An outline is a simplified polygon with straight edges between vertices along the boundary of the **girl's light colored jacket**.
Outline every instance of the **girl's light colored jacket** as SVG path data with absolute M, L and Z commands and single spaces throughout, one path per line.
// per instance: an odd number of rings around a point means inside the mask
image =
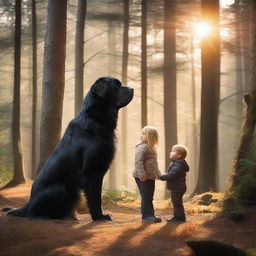
M 158 179 L 161 175 L 161 173 L 158 166 L 157 155 L 157 154 L 150 151 L 148 146 L 147 144 L 143 142 L 138 144 L 135 148 L 135 168 L 133 172 L 133 177 L 141 179 L 143 178 L 150 179 L 155 180 L 153 179 Z

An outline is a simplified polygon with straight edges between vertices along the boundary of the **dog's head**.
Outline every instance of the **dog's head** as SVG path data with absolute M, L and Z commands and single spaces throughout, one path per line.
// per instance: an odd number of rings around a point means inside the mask
M 119 109 L 120 108 L 125 107 L 132 100 L 133 96 L 133 89 L 128 87 L 122 86 L 121 82 L 117 79 L 110 77 L 103 77 L 101 78 L 100 78 L 92 85 L 91 90 L 92 93 L 103 100 L 108 102 L 110 104 Z

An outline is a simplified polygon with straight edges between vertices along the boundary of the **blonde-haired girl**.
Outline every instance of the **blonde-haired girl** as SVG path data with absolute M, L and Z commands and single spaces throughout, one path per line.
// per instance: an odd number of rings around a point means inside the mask
M 153 201 L 153 197 L 155 189 L 155 179 L 158 179 L 161 175 L 158 165 L 157 158 L 157 152 L 156 147 L 158 143 L 158 134 L 157 130 L 153 127 L 149 126 L 146 126 L 142 129 L 140 137 L 141 143 L 138 144 L 135 149 L 135 168 L 133 174 L 134 177 L 140 192 L 141 198 L 141 207 L 142 221 L 145 222 L 147 221 L 152 222 L 161 222 L 161 218 L 156 217 L 154 212 Z

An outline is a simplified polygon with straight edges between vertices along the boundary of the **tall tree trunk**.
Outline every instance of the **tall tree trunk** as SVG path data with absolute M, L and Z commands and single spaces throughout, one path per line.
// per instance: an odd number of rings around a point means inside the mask
M 31 154 L 31 176 L 34 177 L 36 173 L 36 161 L 37 153 L 36 155 L 37 149 L 36 151 L 37 145 L 37 140 L 36 136 L 37 132 L 36 126 L 37 120 L 37 26 L 36 5 L 36 0 L 32 0 L 32 60 L 32 66 L 33 64 L 32 73 L 33 78 L 32 85 L 32 125 Z
M 242 8 L 238 5 L 240 4 L 240 0 L 236 0 L 235 3 L 235 41 L 236 49 L 235 53 L 236 73 L 236 93 L 237 91 L 236 98 L 236 113 L 237 119 L 236 121 L 237 131 L 240 131 L 241 125 L 241 118 L 242 108 L 241 106 L 242 98 L 240 93 L 243 89 L 242 68 L 242 61 L 241 40 L 241 19 L 240 8 Z
M 164 113 L 165 135 L 165 170 L 168 166 L 170 161 L 169 156 L 169 152 L 172 146 L 177 143 L 177 124 L 176 101 L 176 19 L 175 0 L 165 0 L 164 5 Z
M 241 204 L 255 205 L 256 189 L 256 118 L 256 1 L 254 0 L 252 4 L 251 27 L 251 71 L 250 76 L 251 80 L 250 87 L 250 93 L 244 96 L 244 100 L 246 104 L 246 110 L 245 116 L 240 143 L 234 163 L 233 170 L 232 183 L 227 194 L 226 199 L 224 203 L 224 211 L 229 214 L 232 212 L 238 212 L 242 209 Z
M 13 153 L 14 163 L 13 178 L 8 184 L 3 187 L 5 188 L 14 186 L 25 182 L 23 170 L 22 155 L 21 143 L 20 132 L 20 78 L 21 56 L 21 0 L 15 0 L 15 35 L 14 58 L 14 89 L 12 117 L 12 141 Z
M 143 127 L 147 125 L 147 0 L 141 0 L 142 15 L 141 18 L 142 33 L 141 46 L 141 126 Z
M 192 112 L 192 121 L 193 125 L 192 129 L 193 133 L 193 150 L 192 169 L 196 171 L 195 172 L 193 176 L 192 174 L 192 184 L 194 185 L 196 182 L 198 166 L 198 126 L 197 128 L 198 124 L 196 113 L 196 74 L 195 70 L 194 51 L 194 42 L 193 33 L 191 33 L 190 43 L 191 43 L 190 47 L 191 51 L 191 88 L 192 104 L 191 108 Z
M 84 35 L 85 23 L 87 4 L 87 0 L 78 0 L 77 12 L 76 31 L 76 40 L 75 61 L 75 115 L 79 114 L 80 111 L 83 103 L 83 99 L 84 91 L 83 93 L 84 85 Z
M 117 188 L 117 179 L 116 175 L 117 167 L 117 160 L 114 158 L 110 166 L 109 170 L 108 174 L 109 173 L 108 185 L 108 189 L 113 190 Z
M 114 22 L 110 20 L 108 24 L 109 29 L 108 34 L 108 45 L 109 55 L 108 62 L 109 60 L 108 67 L 108 71 L 109 75 L 112 75 L 113 71 L 115 72 L 117 67 L 116 58 L 115 59 L 116 51 L 117 51 L 115 42 L 116 38 L 115 36 L 116 34 L 116 30 L 115 24 Z M 117 153 L 110 166 L 108 174 L 109 174 L 108 184 L 108 188 L 111 189 L 116 189 L 117 183 L 116 170 L 117 172 L 117 163 L 119 155 Z
M 13 144 L 14 166 L 14 174 L 12 184 L 15 185 L 25 182 L 23 170 L 22 153 L 21 145 L 20 130 L 20 77 L 21 69 L 20 71 L 21 65 L 21 0 L 16 0 L 15 3 L 15 43 L 14 66 L 14 87 L 13 110 L 12 132 Z
M 244 96 L 244 99 L 247 106 L 247 110 L 245 120 L 243 127 L 241 139 L 240 144 L 237 155 L 235 160 L 234 171 L 234 175 L 233 177 L 231 191 L 237 189 L 238 185 L 240 185 L 240 190 L 242 185 L 241 182 L 246 175 L 251 174 L 244 171 L 250 166 L 250 162 L 255 164 L 251 164 L 252 168 L 254 165 L 254 174 L 256 169 L 256 2 L 254 1 L 252 8 L 251 33 L 251 84 L 251 88 L 250 93 Z M 238 196 L 244 197 L 244 195 L 238 193 Z M 246 166 L 246 161 L 248 162 L 248 166 Z M 255 192 L 256 190 L 256 183 L 255 184 Z M 256 179 L 254 178 L 255 182 L 256 182 Z
M 65 75 L 65 61 L 66 39 L 66 28 L 67 6 L 67 0 L 60 1 L 56 0 L 49 0 L 48 5 L 48 12 L 46 28 L 46 34 L 44 50 L 44 65 L 43 78 L 42 103 L 40 133 L 40 159 L 38 169 L 39 172 L 43 164 L 47 159 L 59 141 L 61 136 L 61 127 L 64 91 Z
M 202 193 L 210 190 L 217 191 L 216 178 L 218 167 L 217 155 L 218 139 L 218 114 L 219 104 L 220 82 L 220 52 L 219 29 L 219 0 L 202 0 L 202 15 L 205 22 L 209 23 L 212 28 L 212 31 L 207 38 L 202 39 L 202 53 L 201 57 L 202 69 L 202 81 L 201 104 L 201 113 L 200 136 L 200 148 L 199 173 L 198 182 L 194 193 Z
M 242 4 L 243 7 L 241 12 L 242 24 L 242 29 L 241 29 L 243 41 L 242 39 L 242 46 L 243 66 L 243 79 L 244 91 L 249 91 L 250 87 L 250 38 L 251 34 L 250 33 L 250 19 L 247 18 L 251 16 L 251 6 L 252 0 L 241 0 Z
M 127 78 L 128 66 L 129 50 L 128 52 L 129 44 L 129 23 L 130 19 L 129 8 L 130 0 L 123 0 L 123 43 L 122 64 L 122 84 L 126 86 L 127 86 L 127 82 L 128 80 Z M 121 124 L 122 130 L 122 153 L 123 165 L 126 171 L 127 169 L 127 108 L 123 108 L 122 111 L 122 120 L 121 118 L 122 126 Z M 127 186 L 127 173 L 125 172 L 123 178 L 124 176 L 124 185 Z

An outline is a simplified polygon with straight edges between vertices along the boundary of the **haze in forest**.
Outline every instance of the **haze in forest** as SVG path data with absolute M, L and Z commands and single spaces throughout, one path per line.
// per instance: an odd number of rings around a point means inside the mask
M 242 101 L 243 95 L 249 88 L 249 52 L 247 8 L 236 10 L 234 1 L 221 1 L 220 10 L 220 51 L 221 55 L 220 78 L 220 94 L 218 122 L 217 191 L 225 191 L 229 184 L 229 179 L 235 153 L 239 143 L 242 121 L 243 105 Z M 186 145 L 189 151 L 187 161 L 191 167 L 187 177 L 188 193 L 193 193 L 198 177 L 200 134 L 200 121 L 201 105 L 201 40 L 207 38 L 212 31 L 202 20 L 201 15 L 200 1 L 180 1 L 176 8 L 176 69 L 177 136 L 177 143 Z M 116 132 L 117 140 L 117 149 L 114 161 L 104 179 L 104 189 L 125 189 L 131 191 L 136 191 L 136 185 L 132 176 L 134 165 L 134 150 L 139 141 L 141 126 L 141 64 L 142 60 L 141 35 L 141 0 L 129 1 L 129 31 L 127 85 L 134 88 L 135 95 L 131 103 L 126 107 L 127 125 L 127 142 L 123 141 L 122 119 L 125 112 L 120 111 L 118 124 Z M 123 1 L 116 1 L 99 0 L 88 1 L 87 5 L 84 36 L 84 97 L 95 80 L 103 76 L 112 76 L 121 80 L 122 75 L 123 23 Z M 159 133 L 158 157 L 160 169 L 163 174 L 166 170 L 165 160 L 164 101 L 164 79 L 163 75 L 164 53 L 163 43 L 164 39 L 163 21 L 164 17 L 163 1 L 148 1 L 147 8 L 147 119 L 147 124 L 156 127 Z M 1 76 L 0 85 L 0 170 L 12 169 L 13 163 L 11 144 L 11 127 L 13 91 L 13 43 L 14 21 L 14 6 L 1 1 L 0 8 L 0 32 L 0 72 Z M 32 77 L 31 8 L 29 1 L 23 1 L 22 18 L 21 65 L 21 143 L 24 170 L 26 178 L 32 178 L 31 153 Z M 75 42 L 77 1 L 68 1 L 66 58 L 65 77 L 65 89 L 63 107 L 62 134 L 75 115 L 74 85 L 75 81 Z M 37 5 L 38 31 L 37 37 L 38 65 L 37 140 L 37 147 L 36 158 L 39 162 L 39 137 L 43 68 L 45 26 L 47 13 L 47 1 L 39 1 Z M 156 197 L 162 197 L 165 192 L 165 183 L 158 181 L 156 185 Z M 246 1 L 240 1 L 242 5 Z

